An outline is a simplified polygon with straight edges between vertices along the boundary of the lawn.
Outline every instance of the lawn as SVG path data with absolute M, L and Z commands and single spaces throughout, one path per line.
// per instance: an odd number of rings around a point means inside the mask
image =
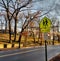
M 9 39 L 9 34 L 0 33 L 0 41 L 6 41 L 6 43 Z M 26 38 L 26 41 L 30 42 L 29 41 L 31 42 L 34 41 L 33 37 L 31 37 L 27 36 L 27 37 L 22 35 L 21 41 L 22 40 L 21 42 L 24 42 Z M 11 39 L 14 40 L 14 35 L 11 35 Z M 19 37 L 19 35 L 17 35 L 16 40 L 17 41 Z M 36 41 L 38 41 L 38 38 L 35 38 Z

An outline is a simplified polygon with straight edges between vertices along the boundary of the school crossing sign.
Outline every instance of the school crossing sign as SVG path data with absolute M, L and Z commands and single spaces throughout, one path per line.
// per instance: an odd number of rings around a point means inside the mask
M 52 22 L 51 21 L 49 18 L 45 17 L 43 18 L 42 19 L 39 24 L 40 28 L 40 31 L 43 32 L 49 32 L 51 27 Z

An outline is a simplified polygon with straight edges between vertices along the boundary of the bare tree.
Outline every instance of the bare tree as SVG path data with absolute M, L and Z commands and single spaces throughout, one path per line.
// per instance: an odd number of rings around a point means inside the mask
M 29 23 L 29 27 L 27 28 L 30 28 L 32 36 L 33 36 L 34 42 L 35 44 L 35 35 L 33 31 L 34 23 L 34 21 L 32 21 Z
M 52 44 L 54 45 L 55 35 L 54 36 L 55 27 L 57 26 L 55 26 L 57 19 L 58 18 L 54 17 L 52 19 L 52 23 L 53 35 L 53 40 Z
M 11 22 L 10 24 L 12 17 L 10 14 L 9 6 L 10 0 L 1 0 L 0 3 L 1 6 L 6 13 L 7 18 L 9 22 L 9 43 L 11 40 Z
M 5 34 L 8 30 L 8 22 L 7 17 L 4 13 L 4 19 L 5 17 L 4 21 L 5 19 Z
M 17 28 L 16 25 L 17 27 L 18 15 L 20 11 L 21 13 L 21 9 L 25 7 L 29 4 L 31 4 L 29 3 L 33 0 L 27 0 L 29 1 L 24 0 L 26 1 L 22 0 L 13 0 L 15 1 L 11 0 L 1 0 L 0 5 L 2 7 L 3 7 L 6 13 L 8 21 L 9 21 L 9 43 L 11 40 L 11 23 L 12 17 L 15 21 L 14 34 L 14 41 L 16 41 L 16 30 Z M 37 16 L 39 13 L 39 12 L 38 10 L 35 14 L 34 12 L 34 15 L 30 15 L 29 17 L 29 15 L 25 17 L 27 19 L 23 20 L 26 22 L 23 23 L 21 31 L 19 37 L 18 42 L 19 40 L 19 49 L 20 47 L 21 39 L 22 31 L 23 33 L 24 29 L 26 29 L 26 28 L 31 21 L 36 18 L 37 18 Z M 38 17 L 40 17 L 48 13 L 52 10 L 50 9 L 48 12 L 43 14 L 43 15 L 39 16 Z
M 21 42 L 21 38 L 22 32 L 25 30 L 23 29 L 27 29 L 26 28 L 30 22 L 36 18 L 37 18 L 37 15 L 41 12 L 39 11 L 38 11 L 34 13 L 24 17 L 26 18 L 22 26 L 21 32 L 20 33 L 18 41 L 19 41 L 19 49 L 20 47 Z
M 13 17 L 15 21 L 15 27 L 14 31 L 15 33 L 14 38 L 14 42 L 16 39 L 16 29 L 17 17 L 20 11 L 20 9 L 25 7 L 29 4 L 31 0 L 29 0 L 25 2 L 23 1 L 22 5 L 20 1 L 18 3 L 18 0 L 12 1 L 14 0 L 1 0 L 0 5 L 2 8 L 3 6 L 5 13 L 6 11 L 7 18 L 9 22 L 9 43 L 11 40 L 11 21 Z M 20 4 L 21 4 L 21 5 L 20 6 Z

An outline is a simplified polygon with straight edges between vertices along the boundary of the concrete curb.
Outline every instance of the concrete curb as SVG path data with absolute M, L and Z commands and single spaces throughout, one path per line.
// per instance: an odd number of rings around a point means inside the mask
M 0 49 L 8 48 L 12 48 L 12 43 L 0 43 Z M 14 48 L 18 47 L 19 45 L 18 43 L 14 43 Z M 19 46 L 23 47 L 23 44 L 22 44 Z
M 0 48 L 0 51 L 3 51 L 14 50 L 19 48 Z

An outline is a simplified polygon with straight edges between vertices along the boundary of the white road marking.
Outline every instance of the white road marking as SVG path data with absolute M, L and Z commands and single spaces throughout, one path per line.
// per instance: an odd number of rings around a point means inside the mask
M 48 57 L 48 61 L 52 59 L 52 58 L 57 56 L 58 55 L 60 54 L 58 53 L 56 53 L 56 54 L 52 56 L 49 58 Z
M 10 54 L 5 55 L 1 55 L 0 58 L 10 56 L 19 55 L 17 54 L 22 54 L 35 51 L 39 50 L 41 49 L 33 49 L 35 50 L 30 50 L 25 52 L 21 52 Z

